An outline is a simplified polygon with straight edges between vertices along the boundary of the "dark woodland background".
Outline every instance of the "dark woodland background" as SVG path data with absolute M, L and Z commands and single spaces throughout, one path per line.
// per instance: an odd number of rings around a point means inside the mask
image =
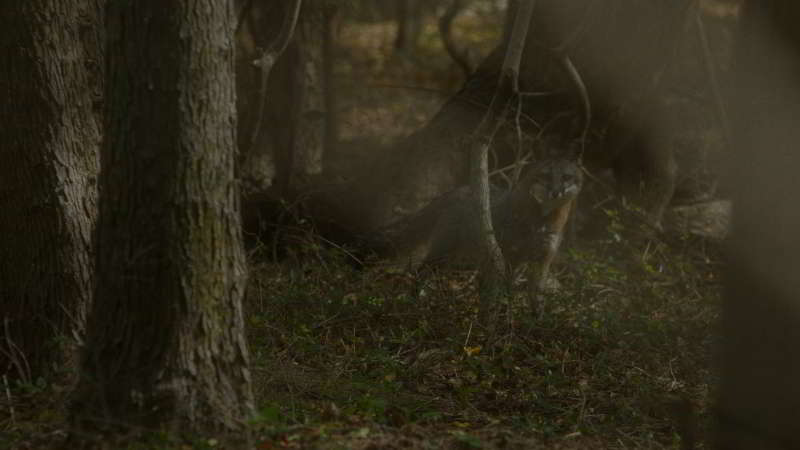
M 253 0 L 219 1 L 35 0 L 0 4 L 0 115 L 4 124 L 0 140 L 0 314 L 0 448 L 332 448 L 753 449 L 800 448 L 794 424 L 799 401 L 798 374 L 800 210 L 796 201 L 798 73 L 800 7 L 790 0 L 434 0 Z

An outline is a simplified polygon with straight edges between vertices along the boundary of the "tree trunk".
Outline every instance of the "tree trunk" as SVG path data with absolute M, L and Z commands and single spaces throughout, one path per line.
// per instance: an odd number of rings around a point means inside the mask
M 728 450 L 749 449 L 781 449 L 800 448 L 800 435 L 797 431 L 797 414 L 800 409 L 800 358 L 797 353 L 800 336 L 800 208 L 797 198 L 797 181 L 800 170 L 800 154 L 797 150 L 800 134 L 796 119 L 800 116 L 800 30 L 796 27 L 800 19 L 800 4 L 795 0 L 762 0 L 747 2 L 742 19 L 738 50 L 734 68 L 736 95 L 731 97 L 735 155 L 731 186 L 735 186 L 733 232 L 722 324 L 721 381 L 718 409 L 720 437 L 716 448 Z
M 323 154 L 331 154 L 336 151 L 339 139 L 339 127 L 338 96 L 334 69 L 334 65 L 337 55 L 337 49 L 338 29 L 340 21 L 339 9 L 337 5 L 329 5 L 325 10 L 323 30 L 322 69 L 324 90 L 325 134 L 323 149 Z
M 283 185 L 279 192 L 283 194 L 305 184 L 310 176 L 321 173 L 323 168 L 323 152 L 326 140 L 326 98 L 325 69 L 324 56 L 326 9 L 324 5 L 308 2 L 305 6 L 295 34 L 295 39 L 287 50 L 287 65 L 289 90 L 283 89 L 281 94 L 287 95 L 286 102 L 292 112 L 292 124 L 287 128 L 291 135 L 290 144 L 287 148 L 286 164 L 282 171 L 279 165 L 278 178 Z
M 245 273 L 234 171 L 236 117 L 233 61 L 235 16 L 232 0 L 212 2 L 142 0 L 135 2 L 111 0 L 107 10 L 107 82 L 105 139 L 102 151 L 96 268 L 96 301 L 89 317 L 81 378 L 73 397 L 71 413 L 75 439 L 98 432 L 165 430 L 174 433 L 209 433 L 243 439 L 253 407 L 241 302 L 244 291 Z
M 309 177 L 321 173 L 328 130 L 326 122 L 326 70 L 324 60 L 328 6 L 313 2 L 283 2 L 272 0 L 272 2 L 257 2 L 249 9 L 237 36 L 238 41 L 237 72 L 238 106 L 241 120 L 240 124 L 241 172 L 252 194 L 269 193 L 281 198 L 295 188 L 304 185 Z M 260 48 L 268 48 L 268 58 L 259 54 Z M 252 64 L 254 60 L 269 61 L 257 67 Z M 262 104 L 265 96 L 269 99 L 269 104 Z M 275 36 L 274 29 L 282 30 Z
M 294 110 L 292 102 L 281 103 L 278 115 L 280 126 L 274 129 L 268 125 L 274 117 L 275 108 L 269 109 L 265 98 L 270 97 L 270 105 L 281 97 L 270 95 L 271 86 L 279 83 L 278 94 L 286 93 L 293 98 L 292 76 L 286 76 L 286 67 L 294 68 L 294 63 L 287 63 L 286 51 L 293 39 L 303 7 L 303 0 L 293 0 L 286 2 L 273 0 L 265 2 L 249 2 L 242 9 L 242 25 L 237 31 L 237 109 L 241 118 L 239 130 L 239 146 L 241 153 L 241 170 L 239 176 L 245 181 L 248 192 L 263 193 L 277 183 L 281 192 L 285 188 L 291 169 L 291 159 L 292 134 L 286 132 L 287 111 L 289 120 L 293 123 L 297 121 L 293 114 Z
M 84 318 L 92 295 L 92 234 L 96 213 L 96 170 L 100 134 L 93 108 L 95 87 L 90 68 L 103 66 L 96 60 L 90 62 L 90 55 L 97 56 L 96 40 L 90 34 L 98 28 L 98 9 L 92 0 L 72 0 L 60 2 L 32 0 L 0 2 L 0 45 L 4 61 L 0 66 L 0 90 L 4 97 L 0 104 L 3 127 L 0 172 L 0 207 L 4 212 L 0 224 L 0 315 L 3 321 L 0 342 L 0 373 L 10 373 L 28 381 L 65 361 L 74 347 L 74 337 L 82 334 Z

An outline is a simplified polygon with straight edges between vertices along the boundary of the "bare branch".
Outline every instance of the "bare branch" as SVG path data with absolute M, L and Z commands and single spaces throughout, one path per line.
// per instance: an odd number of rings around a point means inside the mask
M 584 118 L 584 124 L 581 136 L 581 157 L 585 149 L 586 141 L 590 129 L 592 118 L 592 107 L 588 92 L 582 77 L 570 58 L 566 53 L 562 53 L 559 57 L 561 63 L 578 93 L 581 100 Z
M 280 55 L 284 52 L 288 45 L 296 27 L 298 20 L 302 4 L 302 0 L 290 0 L 287 10 L 287 15 L 283 23 L 279 34 L 254 63 L 261 70 L 261 77 L 258 95 L 259 102 L 254 126 L 249 144 L 248 153 L 256 146 L 261 131 L 266 103 L 266 95 L 268 79 L 270 73 Z
M 450 4 L 445 12 L 440 18 L 438 23 L 441 38 L 445 48 L 450 57 L 458 64 L 466 76 L 469 76 L 474 70 L 466 49 L 459 49 L 454 40 L 452 33 L 452 23 L 464 7 L 464 0 L 453 0 Z
M 507 50 L 502 69 L 503 76 L 512 75 L 513 87 L 515 93 L 519 91 L 518 86 L 518 74 L 522 56 L 524 49 L 535 3 L 535 0 L 521 0 L 509 41 Z
M 483 248 L 486 260 L 481 270 L 481 294 L 484 301 L 496 296 L 505 280 L 506 268 L 502 252 L 496 239 L 492 223 L 488 171 L 488 151 L 493 139 L 509 109 L 510 102 L 519 92 L 518 73 L 534 7 L 534 0 L 521 0 L 509 41 L 497 89 L 488 110 L 470 140 L 470 184 L 479 218 L 481 233 L 483 237 L 479 243 Z

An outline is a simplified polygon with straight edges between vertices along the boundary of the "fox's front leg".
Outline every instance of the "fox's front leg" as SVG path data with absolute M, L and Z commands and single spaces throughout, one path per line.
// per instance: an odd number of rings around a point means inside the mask
M 529 304 L 535 315 L 541 315 L 545 306 L 545 294 L 558 290 L 559 286 L 558 281 L 553 278 L 550 273 L 550 267 L 557 253 L 561 239 L 561 233 L 552 232 L 548 230 L 542 234 L 542 251 L 539 256 L 528 266 L 528 298 Z

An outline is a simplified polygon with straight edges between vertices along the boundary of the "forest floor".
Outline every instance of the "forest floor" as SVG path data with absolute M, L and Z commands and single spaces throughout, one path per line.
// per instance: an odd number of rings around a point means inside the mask
M 695 435 L 701 449 L 710 432 L 715 380 L 713 361 L 720 302 L 721 242 L 678 232 L 645 234 L 616 201 L 599 208 L 601 230 L 567 243 L 554 269 L 562 289 L 549 296 L 544 314 L 535 318 L 511 297 L 498 306 L 500 318 L 489 331 L 476 318 L 478 303 L 471 272 L 401 273 L 373 264 L 355 268 L 349 250 L 324 242 L 310 226 L 282 227 L 272 241 L 251 250 L 250 286 L 246 305 L 258 415 L 252 425 L 258 449 L 297 448 L 334 449 L 676 449 Z M 423 123 L 460 81 L 454 67 L 434 68 L 420 74 L 416 63 L 389 70 L 381 56 L 387 39 L 368 38 L 366 27 L 343 41 L 351 45 L 342 50 L 350 63 L 339 71 L 369 72 L 367 87 L 351 101 L 342 103 L 345 138 L 359 138 L 346 123 L 370 123 L 372 135 L 387 139 L 407 133 Z M 0 413 L 0 448 L 49 448 L 64 437 L 64 400 L 69 388 L 63 383 L 42 380 L 5 387 Z M 220 448 L 214 441 L 198 441 L 178 448 Z M 277 242 L 285 255 L 279 262 L 270 257 Z M 360 52 L 359 45 L 378 46 L 373 52 Z M 386 33 L 385 28 L 375 27 L 374 33 Z M 346 84 L 341 91 L 356 92 Z
M 612 219 L 607 238 L 570 244 L 555 268 L 562 290 L 549 296 L 544 314 L 536 318 L 519 305 L 518 297 L 503 302 L 494 330 L 487 330 L 477 319 L 478 303 L 471 272 L 401 273 L 379 267 L 355 268 L 344 250 L 327 245 L 309 230 L 294 230 L 283 236 L 294 242 L 291 253 L 280 264 L 268 260 L 269 245 L 252 254 L 251 279 L 247 309 L 253 379 L 259 413 L 252 424 L 259 448 L 366 449 L 678 449 L 688 432 L 704 441 L 710 433 L 715 380 L 713 361 L 721 288 L 719 243 L 692 236 L 665 236 L 649 239 L 633 238 L 624 224 Z M 51 448 L 65 436 L 64 402 L 70 387 L 62 383 L 40 380 L 31 384 L 11 386 L 0 406 L 0 449 Z M 213 442 L 201 441 L 174 447 L 156 439 L 153 445 L 135 448 L 214 448 Z
M 399 273 L 376 265 L 362 270 L 347 263 L 349 254 L 320 242 L 311 234 L 294 233 L 290 264 L 256 263 L 249 301 L 251 341 L 265 448 L 450 448 L 657 449 L 680 448 L 682 438 L 705 440 L 711 431 L 710 414 L 715 378 L 712 368 L 721 290 L 721 243 L 694 236 L 668 234 L 643 239 L 636 226 L 610 210 L 606 237 L 571 243 L 556 266 L 562 290 L 549 296 L 544 315 L 534 318 L 516 296 L 501 303 L 500 318 L 489 331 L 477 319 L 478 303 L 471 272 Z

